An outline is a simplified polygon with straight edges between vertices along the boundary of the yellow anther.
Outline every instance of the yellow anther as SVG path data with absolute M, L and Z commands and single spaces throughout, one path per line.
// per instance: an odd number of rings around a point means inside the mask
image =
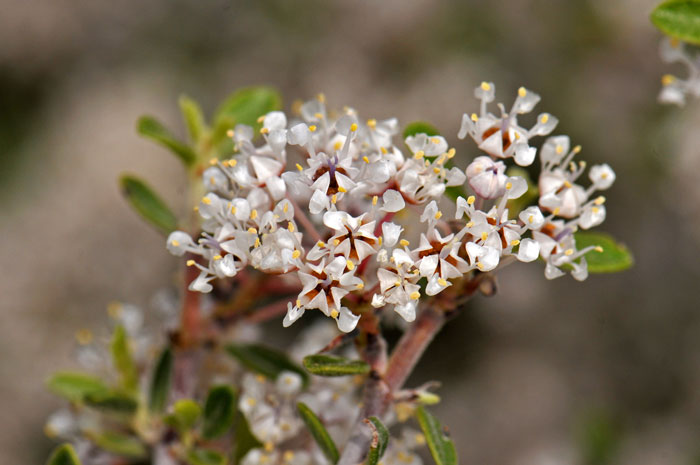
M 342 193 L 346 193 L 347 191 L 347 189 L 341 186 L 339 186 L 338 189 L 338 191 Z
M 211 199 L 207 197 L 203 197 L 201 201 L 203 203 L 206 205 L 210 205 L 211 203 Z
M 441 211 L 439 211 L 435 214 L 434 218 L 437 220 L 439 220 L 442 216 L 443 215 Z
M 234 137 L 235 133 L 233 129 L 228 129 L 226 132 L 227 137 L 232 138 Z
M 237 208 L 235 206 L 231 206 L 230 212 L 235 215 L 237 211 Z
M 287 213 L 289 208 L 289 205 L 291 205 L 287 202 L 286 201 L 283 207 L 283 213 Z
M 384 147 L 380 147 L 380 150 L 382 154 L 386 155 L 388 152 L 388 150 Z
M 447 155 L 448 159 L 449 159 L 453 158 L 456 154 L 456 150 L 454 148 L 450 148 L 447 153 Z
M 350 271 L 354 270 L 355 266 L 354 262 L 350 260 L 347 260 L 346 265 L 348 270 Z
M 209 178 L 210 185 L 211 184 L 215 184 L 215 177 L 213 176 Z
M 283 456 L 283 460 L 286 462 L 291 462 L 294 458 L 294 452 L 290 450 L 288 450 L 284 452 Z
M 179 241 L 178 241 L 174 239 L 171 241 L 171 245 L 175 247 L 178 247 L 180 245 Z
M 596 214 L 601 210 L 597 207 L 593 207 L 592 210 L 593 213 Z
M 83 328 L 77 331 L 75 335 L 75 338 L 79 345 L 86 345 L 91 343 L 93 339 L 93 335 L 92 332 L 88 329 Z
M 415 153 L 414 158 L 417 159 L 421 159 L 423 158 L 425 154 L 424 151 L 420 150 L 419 151 Z
M 418 300 L 420 297 L 420 292 L 416 291 L 415 291 L 409 295 L 412 300 Z
M 585 168 L 587 164 L 586 161 L 579 161 L 579 167 L 581 168 Z
M 560 207 L 557 207 L 552 211 L 553 215 L 558 215 L 560 211 Z
M 269 129 L 265 127 L 264 127 L 260 129 L 260 133 L 264 135 L 264 134 L 268 134 L 269 133 Z
M 436 137 L 432 137 L 434 138 L 431 138 L 431 142 L 434 144 L 439 144 L 441 141 L 441 139 Z
M 375 129 L 377 124 L 377 123 L 376 119 L 370 119 L 368 120 L 367 121 L 367 126 L 371 128 L 371 129 Z
M 520 87 L 518 90 L 518 94 L 521 98 L 526 96 L 527 95 L 527 91 L 524 87 Z
M 216 165 L 218 161 L 218 159 L 216 158 L 212 158 L 209 160 L 209 164 L 212 165 Z
M 491 90 L 491 86 L 490 84 L 486 82 L 482 82 L 480 86 L 483 91 L 487 91 Z
M 567 181 L 566 180 L 563 184 L 565 188 L 571 188 L 572 186 L 571 182 Z
M 601 178 L 603 179 L 607 179 L 608 175 L 609 174 L 605 172 L 601 174 Z
M 472 113 L 471 115 L 471 119 L 473 122 L 477 122 L 479 119 L 478 115 L 476 113 Z
M 331 198 L 331 202 L 332 204 L 336 204 L 337 202 L 337 194 L 333 194 Z
M 187 260 L 186 264 L 189 268 L 189 266 L 194 266 L 196 262 L 194 261 L 196 260 L 189 259 L 191 260 Z
M 581 145 L 578 145 L 573 148 L 573 152 L 576 154 L 579 153 L 582 149 Z
M 572 160 L 569 164 L 569 168 L 572 172 L 576 170 L 576 165 Z
M 315 132 L 317 130 L 317 126 L 315 125 L 311 125 L 310 124 L 309 129 L 311 132 Z
M 259 116 L 256 121 L 258 122 L 256 123 L 262 123 L 264 120 L 265 119 L 265 115 L 261 115 L 263 116 Z
M 561 154 L 563 151 L 563 146 L 559 145 L 557 145 L 556 148 L 556 152 L 557 154 Z
M 437 281 L 440 286 L 444 287 L 448 285 L 448 283 L 445 279 L 441 278 L 440 277 Z
M 481 271 L 482 269 L 483 271 L 484 267 L 483 263 L 479 262 L 478 261 L 477 266 Z
M 395 280 L 394 286 L 396 287 L 400 287 L 402 284 L 401 280 L 397 280 L 396 282 Z
M 511 182 L 507 182 L 505 186 L 506 190 L 510 190 L 512 188 L 512 184 Z
M 543 114 L 540 120 L 542 124 L 546 124 L 547 123 L 549 119 L 549 115 L 547 114 Z
M 253 234 L 257 234 L 257 229 L 252 227 L 251 227 L 246 231 L 249 233 Z
M 380 236 L 378 238 L 378 245 L 381 246 L 383 242 L 383 238 L 384 237 Z
M 474 226 L 474 222 L 472 221 L 468 221 L 470 222 L 466 223 L 466 227 L 469 228 L 473 227 Z
M 317 96 L 317 100 L 321 103 L 325 103 L 326 99 L 325 95 L 323 93 L 319 93 Z
M 295 232 L 295 227 L 293 223 L 292 222 L 288 222 L 287 228 L 289 232 Z
M 409 241 L 405 239 L 401 239 L 399 242 L 401 246 L 405 247 L 410 245 L 410 243 Z
M 370 163 L 370 161 L 368 157 L 367 156 L 363 156 L 362 160 L 366 163 Z
M 250 218 L 251 220 L 255 220 L 258 216 L 258 213 L 256 209 L 253 209 L 250 214 Z
M 424 435 L 420 433 L 416 433 L 415 437 L 414 438 L 415 442 L 419 445 L 423 445 L 426 443 L 426 439 Z
M 296 167 L 298 171 L 303 171 L 303 167 L 298 163 L 296 163 Z
M 520 133 L 516 132 L 514 132 L 514 134 L 515 140 L 519 140 L 521 136 L 520 137 Z
M 333 241 L 333 245 L 336 246 L 338 246 L 340 242 L 340 240 L 338 239 L 334 239 Z
M 662 76 L 661 81 L 663 86 L 667 86 L 671 84 L 676 80 L 675 76 L 668 74 Z
M 528 221 L 531 225 L 535 220 L 534 215 L 529 215 L 528 217 Z
M 365 285 L 364 282 L 361 282 L 356 285 L 356 287 L 359 291 L 360 290 L 364 289 Z
M 437 167 L 434 167 L 433 170 L 435 174 L 439 174 L 441 171 L 441 169 Z
M 604 202 L 605 204 L 606 199 L 604 196 L 598 196 L 594 201 L 595 204 L 598 205 L 602 205 Z
M 221 255 L 217 254 L 218 255 L 213 256 L 213 260 L 217 261 L 222 259 L 223 257 Z
M 520 240 L 516 240 L 518 239 L 511 241 L 510 245 L 514 247 L 519 245 L 520 244 Z
M 605 250 L 600 246 L 597 246 L 593 249 L 597 252 L 601 253 Z
M 228 166 L 231 167 L 235 167 L 237 165 L 238 161 L 239 160 L 233 159 L 232 159 L 228 161 Z
M 198 206 L 194 206 L 193 209 L 195 212 L 199 211 L 199 207 Z
M 378 199 L 378 195 L 377 197 L 376 195 L 372 197 L 372 205 L 375 206 L 377 205 Z
M 320 248 L 321 248 L 325 247 L 325 243 L 323 241 L 319 241 L 315 244 Z
M 324 115 L 322 113 L 318 112 L 314 114 L 314 117 L 318 119 L 323 119 L 324 117 Z
M 570 248 L 571 249 L 567 249 L 564 253 L 566 256 L 570 256 L 574 254 L 574 249 Z
M 340 315 L 339 314 L 338 310 L 335 309 L 330 312 L 330 317 L 335 319 L 336 318 Z
M 341 149 L 343 144 L 339 141 L 336 141 L 334 145 L 334 150 L 336 150 L 336 151 Z
M 260 247 L 261 243 L 259 236 L 258 239 L 257 237 L 254 244 L 254 248 L 256 248 Z
M 295 259 L 299 258 L 301 254 L 301 251 L 297 249 L 298 250 L 294 250 L 294 252 L 292 254 L 292 258 Z
M 488 237 L 488 233 L 486 232 L 482 232 L 481 237 L 482 241 L 486 241 Z
M 467 204 L 469 205 L 473 205 L 475 202 L 475 196 L 472 195 L 467 198 Z
M 355 132 L 358 128 L 358 127 L 357 123 L 352 123 L 350 127 L 350 131 L 353 132 Z

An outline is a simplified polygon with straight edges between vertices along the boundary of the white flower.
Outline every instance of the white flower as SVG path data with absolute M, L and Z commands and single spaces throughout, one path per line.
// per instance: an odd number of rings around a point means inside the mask
M 468 180 L 470 186 L 477 195 L 486 199 L 495 199 L 504 194 L 507 177 L 505 174 L 505 164 L 499 161 L 495 163 L 490 157 L 484 156 L 478 156 L 467 168 L 466 173 Z

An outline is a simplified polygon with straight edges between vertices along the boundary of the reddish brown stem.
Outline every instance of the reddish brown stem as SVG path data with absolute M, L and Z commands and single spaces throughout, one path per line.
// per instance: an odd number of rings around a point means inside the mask
M 190 283 L 197 278 L 199 271 L 195 266 L 187 266 L 185 273 L 185 287 L 183 299 L 183 306 L 181 316 L 181 323 L 180 328 L 182 341 L 184 346 L 189 346 L 195 343 L 198 339 L 200 335 L 201 329 L 200 294 L 196 291 L 192 291 L 188 289 Z

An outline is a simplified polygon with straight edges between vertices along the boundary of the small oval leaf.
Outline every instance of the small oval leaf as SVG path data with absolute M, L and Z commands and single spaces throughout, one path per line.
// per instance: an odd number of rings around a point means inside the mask
M 425 122 L 421 121 L 418 121 L 407 124 L 403 132 L 403 138 L 405 139 L 410 136 L 413 136 L 417 134 L 424 133 L 430 136 L 439 135 L 439 131 L 432 124 Z
M 202 433 L 205 438 L 209 439 L 213 439 L 222 435 L 230 428 L 233 422 L 236 411 L 237 395 L 231 387 L 224 385 L 220 385 L 212 388 L 209 392 L 205 403 Z
M 152 189 L 141 180 L 133 176 L 125 175 L 120 178 L 120 184 L 122 192 L 129 204 L 146 220 L 162 232 L 167 234 L 177 229 L 177 220 L 175 216 L 169 208 L 155 193 Z
M 162 412 L 166 407 L 170 390 L 171 379 L 173 360 L 172 351 L 170 347 L 166 347 L 162 352 L 156 364 L 151 382 L 149 397 L 149 407 L 152 412 Z
M 309 377 L 305 370 L 293 362 L 283 353 L 277 350 L 258 344 L 230 344 L 226 348 L 229 353 L 250 370 L 255 371 L 273 380 L 283 371 L 291 371 L 299 374 L 302 378 L 305 387 L 308 383 Z
M 182 115 L 188 130 L 189 137 L 192 142 L 197 143 L 205 132 L 207 131 L 207 128 L 201 108 L 197 102 L 185 95 L 179 97 L 179 104 Z
M 187 462 L 191 465 L 225 465 L 226 461 L 224 455 L 214 450 L 199 448 L 190 450 L 187 454 Z
M 303 359 L 303 366 L 311 373 L 315 375 L 332 377 L 337 376 L 341 376 L 361 374 L 367 374 L 370 370 L 370 365 L 361 360 L 351 360 L 341 357 L 322 354 L 317 354 L 308 356 Z
M 129 347 L 128 336 L 125 329 L 121 324 L 115 327 L 111 343 L 111 347 L 112 359 L 115 367 L 119 373 L 121 378 L 121 387 L 126 390 L 132 392 L 136 391 L 138 383 L 138 373 Z
M 47 382 L 47 386 L 50 391 L 73 402 L 82 402 L 85 397 L 90 394 L 104 392 L 108 391 L 108 388 L 101 379 L 87 374 L 68 372 L 59 372 L 52 375 Z
M 72 445 L 68 443 L 59 446 L 53 451 L 50 457 L 46 463 L 46 465 L 82 465 Z
M 224 120 L 228 125 L 243 124 L 255 127 L 259 127 L 258 118 L 274 110 L 279 110 L 282 106 L 282 98 L 279 92 L 275 88 L 264 86 L 254 86 L 237 90 L 232 94 L 222 103 L 217 112 L 215 118 L 216 124 Z
M 89 394 L 85 396 L 84 401 L 85 405 L 97 409 L 106 411 L 111 413 L 123 415 L 130 415 L 135 413 L 138 408 L 138 401 L 130 395 L 124 393 L 113 391 L 108 391 L 106 392 L 98 392 Z
M 192 165 L 196 162 L 196 154 L 189 146 L 178 140 L 159 122 L 154 118 L 150 116 L 142 116 L 137 123 L 137 132 L 141 135 L 154 141 L 167 148 L 171 151 L 188 167 Z
M 589 246 L 598 246 L 602 247 L 603 252 L 591 251 L 585 255 L 588 266 L 589 273 L 611 273 L 623 271 L 629 268 L 635 263 L 632 255 L 625 245 L 621 244 L 616 241 L 609 235 L 601 232 L 583 231 L 579 231 L 574 234 L 576 242 L 576 246 L 579 250 Z
M 320 420 L 306 404 L 299 402 L 297 405 L 298 410 L 304 422 L 321 450 L 331 463 L 336 464 L 339 458 L 339 454 L 336 446 L 334 442 Z
M 651 14 L 651 20 L 653 24 L 663 32 L 671 37 L 687 42 L 696 44 L 700 44 L 700 1 L 696 0 L 669 0 L 656 7 Z
M 376 417 L 374 416 L 364 420 L 372 427 L 373 435 L 368 456 L 368 465 L 377 465 L 385 453 L 389 439 L 389 434 L 387 429 L 381 421 Z
M 454 465 L 458 464 L 455 446 L 451 439 L 446 435 L 438 420 L 421 405 L 416 410 L 416 414 L 421 428 L 426 438 L 431 454 L 437 465 Z
M 108 431 L 98 434 L 91 434 L 90 438 L 96 446 L 106 451 L 117 455 L 134 458 L 145 458 L 147 454 L 147 448 L 141 440 L 134 436 L 126 435 L 113 432 Z
M 251 431 L 247 420 L 243 414 L 239 411 L 237 417 L 235 430 L 236 446 L 234 454 L 234 463 L 238 464 L 251 449 L 259 448 L 263 445 L 254 435 Z

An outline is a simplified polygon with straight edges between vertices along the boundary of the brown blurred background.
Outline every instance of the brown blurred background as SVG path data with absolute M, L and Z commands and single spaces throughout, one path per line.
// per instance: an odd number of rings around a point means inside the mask
M 477 299 L 431 349 L 414 381 L 441 378 L 443 403 L 435 409 L 455 437 L 463 465 L 608 464 L 700 464 L 700 152 L 700 101 L 693 101 L 684 109 L 660 107 L 655 100 L 661 74 L 676 70 L 661 64 L 657 51 L 660 37 L 647 20 L 655 0 L 370 1 L 270 0 L 243 2 L 228 0 L 0 0 L 0 259 L 4 272 L 0 284 L 0 403 L 0 463 L 42 464 L 52 443 L 41 434 L 45 417 L 61 403 L 44 390 L 43 381 L 53 369 L 70 367 L 75 329 L 104 326 L 106 302 L 119 299 L 146 305 L 156 289 L 171 284 L 176 261 L 165 252 L 162 238 L 139 220 L 121 200 L 115 180 L 124 171 L 139 173 L 166 195 L 172 205 L 182 205 L 183 174 L 177 162 L 163 150 L 135 136 L 134 122 L 141 113 L 152 113 L 182 134 L 176 100 L 182 91 L 199 100 L 209 113 L 231 90 L 244 85 L 269 83 L 282 89 L 287 102 L 325 92 L 331 105 L 353 105 L 365 117 L 399 116 L 403 123 L 420 118 L 433 122 L 455 144 L 464 160 L 476 154 L 473 144 L 455 140 L 461 113 L 476 108 L 471 89 L 483 80 L 496 81 L 499 99 L 509 103 L 521 84 L 544 96 L 539 108 L 560 117 L 557 133 L 569 133 L 589 162 L 610 162 L 619 179 L 608 195 L 608 220 L 601 228 L 624 240 L 636 255 L 636 267 L 622 275 L 595 275 L 582 284 L 568 278 L 547 282 L 539 265 L 514 266 L 502 274 L 498 296 Z

